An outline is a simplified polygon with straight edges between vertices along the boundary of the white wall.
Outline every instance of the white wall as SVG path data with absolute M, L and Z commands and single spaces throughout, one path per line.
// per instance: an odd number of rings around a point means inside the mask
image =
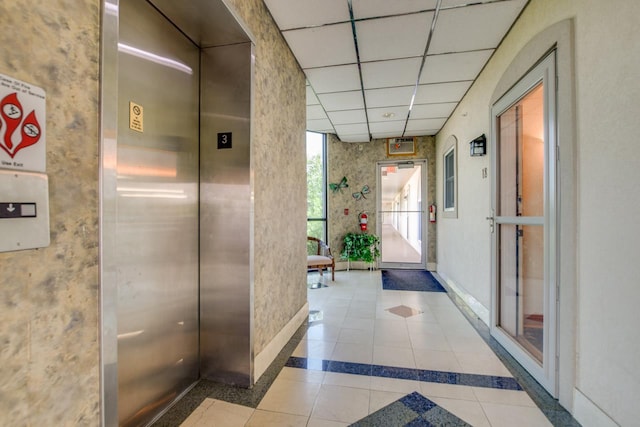
M 485 217 L 489 214 L 491 169 L 487 180 L 481 177 L 482 168 L 490 166 L 490 156 L 471 158 L 467 153 L 468 142 L 484 132 L 489 138 L 491 97 L 502 75 L 526 44 L 544 29 L 567 18 L 574 19 L 574 76 L 561 76 L 560 85 L 570 83 L 575 89 L 575 129 L 561 129 L 560 132 L 575 133 L 575 145 L 561 148 L 561 162 L 574 156 L 575 166 L 561 171 L 561 208 L 569 212 L 575 205 L 574 224 L 563 222 L 564 232 L 574 227 L 577 240 L 567 245 L 574 250 L 561 252 L 561 317 L 566 324 L 577 323 L 577 333 L 570 327 L 560 332 L 562 352 L 564 342 L 576 339 L 564 348 L 576 347 L 576 354 L 561 354 L 561 401 L 583 425 L 633 425 L 637 423 L 634 408 L 635 400 L 640 394 L 640 377 L 636 364 L 640 350 L 640 335 L 635 329 L 640 317 L 635 306 L 640 299 L 640 247 L 640 227 L 634 219 L 640 210 L 640 145 L 638 141 L 638 113 L 640 109 L 640 34 L 637 30 L 637 18 L 640 14 L 640 2 L 633 0 L 616 0 L 605 2 L 597 0 L 532 0 L 499 49 L 438 136 L 436 142 L 438 204 L 442 207 L 442 158 L 444 141 L 451 135 L 458 137 L 458 219 L 441 217 L 438 222 L 438 273 L 483 304 L 479 311 L 490 308 L 490 233 Z M 559 107 L 559 114 L 572 105 L 566 99 Z M 562 175 L 566 170 L 573 171 L 573 175 Z

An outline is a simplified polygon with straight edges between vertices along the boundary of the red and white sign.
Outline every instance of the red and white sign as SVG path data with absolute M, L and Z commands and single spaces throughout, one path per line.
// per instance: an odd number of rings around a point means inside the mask
M 2 74 L 0 74 L 0 169 L 10 169 L 28 171 L 46 172 L 46 140 L 45 136 L 46 118 L 46 96 L 43 89 Z

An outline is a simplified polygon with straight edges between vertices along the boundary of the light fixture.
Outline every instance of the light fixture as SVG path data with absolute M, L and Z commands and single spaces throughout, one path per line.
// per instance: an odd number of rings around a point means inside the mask
M 482 135 L 476 138 L 470 142 L 470 156 L 484 156 L 486 153 L 486 137 L 483 133 Z
M 395 115 L 395 113 L 391 112 L 387 112 L 383 114 L 382 113 L 382 117 L 389 119 L 387 118 L 393 118 Z

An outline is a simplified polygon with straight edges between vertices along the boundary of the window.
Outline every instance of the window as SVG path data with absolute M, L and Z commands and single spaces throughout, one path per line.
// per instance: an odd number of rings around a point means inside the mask
M 450 136 L 445 143 L 445 152 L 443 160 L 443 165 L 444 177 L 443 182 L 444 186 L 443 191 L 443 205 L 444 217 L 457 217 L 457 196 L 456 173 L 456 144 L 457 140 L 454 136 Z
M 326 190 L 327 186 L 326 181 L 326 139 L 324 134 L 307 132 L 306 136 L 307 150 L 307 216 L 308 220 L 307 231 L 307 235 L 318 238 L 326 242 L 327 240 L 326 229 Z

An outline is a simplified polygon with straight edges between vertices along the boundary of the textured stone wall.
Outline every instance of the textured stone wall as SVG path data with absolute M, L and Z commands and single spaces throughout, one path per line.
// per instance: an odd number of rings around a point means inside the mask
M 231 4 L 245 22 L 255 38 L 254 111 L 252 152 L 255 198 L 255 221 L 254 351 L 257 355 L 293 317 L 306 302 L 306 101 L 305 77 L 274 23 L 263 2 L 259 0 L 229 0 Z
M 341 192 L 334 193 L 328 190 L 328 222 L 329 242 L 334 256 L 338 259 L 343 247 L 343 238 L 346 233 L 359 231 L 358 213 L 365 211 L 368 216 L 368 228 L 370 233 L 375 233 L 377 222 L 376 209 L 377 205 L 376 194 L 377 189 L 376 178 L 376 162 L 390 160 L 396 160 L 427 159 L 427 204 L 435 201 L 436 178 L 435 171 L 435 138 L 427 136 L 417 138 L 416 155 L 389 158 L 386 153 L 386 139 L 375 139 L 369 143 L 345 143 L 340 141 L 333 135 L 327 135 L 328 157 L 328 183 L 337 183 L 346 176 L 350 187 Z M 436 229 L 434 224 L 428 224 L 428 232 L 427 263 L 436 263 Z M 356 200 L 351 194 L 361 190 L 364 185 L 369 185 L 370 193 L 364 199 Z M 344 208 L 349 209 L 349 215 L 344 215 Z
M 99 426 L 98 276 L 98 98 L 100 5 L 98 0 L 78 0 L 24 1 L 0 0 L 0 73 L 13 77 L 43 88 L 47 95 L 46 112 L 47 170 L 49 177 L 51 244 L 48 248 L 0 254 L 0 426 Z

